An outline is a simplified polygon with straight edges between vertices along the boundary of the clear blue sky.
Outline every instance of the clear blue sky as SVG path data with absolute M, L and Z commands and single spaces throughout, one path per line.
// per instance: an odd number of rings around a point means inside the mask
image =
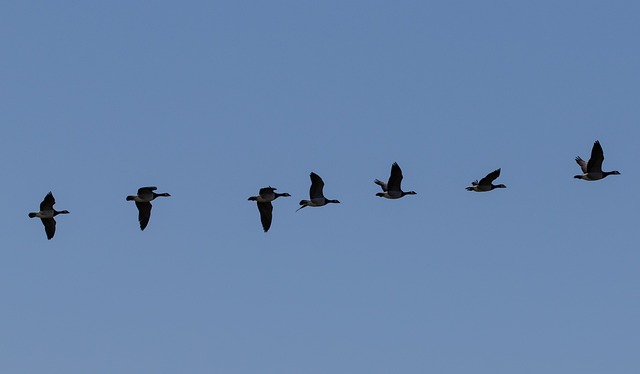
M 0 373 L 314 373 L 567 374 L 636 373 L 640 365 L 640 290 L 638 230 L 640 50 L 638 46 L 640 3 L 629 1 L 444 2 L 406 1 L 262 1 L 258 2 L 168 1 L 17 1 L 0 4 L 0 102 L 3 233 L 0 237 Z M 588 158 L 594 140 L 601 140 L 606 158 L 603 168 L 623 173 L 598 182 L 576 181 L 575 155 Z M 124 198 L 146 184 L 173 195 L 155 202 L 149 228 L 140 233 L 135 205 Z M 27 217 L 51 189 L 58 207 L 72 212 L 59 218 L 56 238 L 47 242 L 41 223 Z M 275 201 L 272 230 L 263 234 L 256 205 L 246 199 L 268 184 L 293 195 Z M 386 179 L 394 160 L 404 169 L 404 187 L 419 194 L 394 201 L 377 198 L 373 178 Z M 300 199 L 307 198 L 311 170 L 324 177 L 326 195 L 343 203 L 294 212 Z M 483 194 L 466 192 L 463 187 L 501 166 L 505 189 Z

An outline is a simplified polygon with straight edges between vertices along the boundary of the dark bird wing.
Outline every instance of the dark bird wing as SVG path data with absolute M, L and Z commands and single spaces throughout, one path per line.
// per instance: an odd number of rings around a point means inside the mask
M 139 215 L 138 217 L 140 225 L 140 229 L 143 230 L 145 229 L 149 222 L 152 206 L 150 202 L 135 202 L 136 205 L 139 211 Z
M 323 192 L 324 183 L 320 176 L 312 172 L 310 175 L 311 182 L 310 193 L 310 197 L 312 200 L 318 198 L 322 198 L 324 197 Z
M 138 189 L 138 195 L 143 194 L 146 192 L 149 192 L 157 190 L 157 187 L 153 186 L 148 186 L 146 187 L 142 187 Z
M 269 194 L 275 191 L 277 189 L 272 187 L 269 186 L 269 187 L 260 188 L 259 193 L 259 195 L 262 195 Z
M 602 164 L 604 160 L 603 150 L 599 142 L 600 141 L 596 141 L 592 148 L 591 157 L 588 162 L 587 167 L 588 172 L 602 172 Z
M 587 162 L 582 159 L 578 156 L 575 160 L 581 168 L 581 170 L 584 172 L 582 173 L 587 173 L 588 169 L 588 165 Z
M 499 177 L 501 169 L 497 169 L 487 175 L 486 177 L 482 178 L 479 182 L 480 185 L 491 185 L 493 181 Z
M 40 211 L 43 211 L 52 210 L 55 203 L 55 199 L 52 194 L 52 192 L 49 192 L 41 203 L 40 206 Z
M 272 202 L 258 202 L 257 204 L 260 214 L 261 222 L 265 233 L 266 232 L 268 231 L 271 225 L 272 221 L 272 213 L 273 207 L 271 203 Z
M 45 228 L 46 235 L 49 240 L 53 238 L 55 234 L 56 226 L 56 222 L 54 218 L 41 218 L 41 220 Z
M 374 183 L 380 186 L 385 193 L 387 190 L 387 183 L 381 181 L 375 178 Z
M 387 190 L 390 191 L 400 191 L 401 189 L 401 184 L 403 177 L 403 175 L 401 169 L 397 163 L 394 163 L 391 168 L 391 172 L 387 185 Z

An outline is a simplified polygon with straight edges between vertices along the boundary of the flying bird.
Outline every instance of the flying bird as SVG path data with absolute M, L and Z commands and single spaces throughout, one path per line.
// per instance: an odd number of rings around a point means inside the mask
M 55 199 L 51 192 L 49 192 L 41 203 L 40 206 L 40 210 L 37 212 L 32 212 L 27 215 L 31 218 L 40 218 L 45 228 L 48 241 L 54 237 L 56 229 L 56 220 L 53 218 L 59 214 L 69 214 L 70 212 L 66 210 L 58 211 L 54 209 Z
M 598 140 L 594 142 L 591 153 L 591 156 L 588 162 L 586 162 L 578 156 L 575 159 L 579 166 L 581 167 L 583 174 L 575 175 L 574 178 L 590 181 L 594 181 L 602 179 L 610 175 L 620 175 L 619 171 L 602 172 L 602 165 L 604 158 L 603 150 Z
M 260 215 L 262 226 L 265 233 L 268 232 L 272 222 L 272 215 L 273 207 L 271 202 L 279 197 L 287 197 L 292 196 L 288 193 L 277 193 L 275 192 L 277 189 L 270 186 L 268 187 L 260 188 L 258 196 L 252 196 L 247 199 L 250 201 L 256 201 L 257 205 Z
M 137 195 L 129 196 L 126 197 L 127 202 L 128 201 L 134 200 L 139 213 L 138 217 L 140 225 L 140 229 L 143 230 L 147 227 L 150 218 L 152 206 L 151 201 L 160 196 L 165 197 L 172 196 L 167 193 L 161 193 L 159 194 L 154 192 L 158 188 L 153 186 L 147 187 L 142 187 L 138 189 Z
M 318 207 L 323 206 L 329 203 L 341 203 L 337 200 L 331 200 L 324 197 L 323 192 L 324 183 L 320 176 L 319 176 L 313 172 L 310 173 L 311 185 L 309 193 L 310 195 L 310 200 L 301 200 L 299 204 L 302 205 L 296 211 L 308 206 L 314 207 Z
M 375 194 L 376 196 L 383 197 L 390 199 L 397 199 L 402 197 L 406 195 L 414 195 L 417 193 L 413 191 L 404 192 L 401 188 L 401 183 L 403 179 L 402 171 L 398 164 L 394 162 L 391 168 L 390 176 L 387 183 L 381 181 L 377 179 L 373 181 L 382 188 L 383 192 Z
M 477 180 L 472 182 L 472 186 L 466 188 L 467 191 L 485 192 L 490 191 L 496 188 L 506 188 L 505 184 L 494 185 L 492 182 L 500 176 L 501 169 L 499 168 L 490 173 L 479 181 Z

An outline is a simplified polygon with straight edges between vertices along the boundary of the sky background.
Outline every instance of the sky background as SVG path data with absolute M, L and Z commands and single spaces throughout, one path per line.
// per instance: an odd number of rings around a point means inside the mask
M 638 46 L 640 3 L 633 1 L 448 1 L 276 1 L 164 1 L 11 1 L 0 4 L 0 124 L 3 230 L 0 240 L 0 373 L 452 373 L 637 373 L 640 367 L 640 287 L 638 233 L 640 50 Z M 576 155 L 588 159 L 594 140 L 601 140 L 605 155 L 604 169 L 623 173 L 598 182 L 577 181 Z M 42 224 L 26 214 L 36 210 L 47 192 L 53 191 L 59 210 L 68 209 L 72 214 L 59 217 L 56 238 L 47 242 Z M 124 198 L 149 184 L 173 196 L 156 200 L 148 228 L 140 232 L 135 205 Z M 255 203 L 246 200 L 268 184 L 293 196 L 275 201 L 272 228 L 264 234 Z M 418 193 L 399 200 L 378 199 L 374 179 L 387 180 L 392 162 L 398 162 L 404 171 L 403 188 Z M 325 195 L 342 203 L 295 212 L 299 200 L 308 198 L 311 170 L 325 179 Z M 471 182 L 500 167 L 506 189 L 480 194 L 463 190 Z

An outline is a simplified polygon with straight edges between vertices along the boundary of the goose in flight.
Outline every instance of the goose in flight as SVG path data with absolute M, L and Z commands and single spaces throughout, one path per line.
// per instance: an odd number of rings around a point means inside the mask
M 500 176 L 501 169 L 499 168 L 490 173 L 479 181 L 477 180 L 472 182 L 472 186 L 466 188 L 467 191 L 485 192 L 490 191 L 496 188 L 506 188 L 505 184 L 494 185 L 492 182 Z
M 37 212 L 32 212 L 27 215 L 31 218 L 40 218 L 45 228 L 48 241 L 54 237 L 56 229 L 56 220 L 53 218 L 59 214 L 69 214 L 70 212 L 66 210 L 58 211 L 54 209 L 55 199 L 51 192 L 49 192 L 41 203 L 40 206 L 40 210 Z
M 292 196 L 288 193 L 277 193 L 275 192 L 277 189 L 270 186 L 268 187 L 260 188 L 258 196 L 252 196 L 247 199 L 250 201 L 256 201 L 257 205 L 260 215 L 262 226 L 265 233 L 269 230 L 272 222 L 272 215 L 273 207 L 271 202 L 279 197 L 287 197 Z
M 140 229 L 143 230 L 147 227 L 150 218 L 152 206 L 151 201 L 160 196 L 167 197 L 172 196 L 167 193 L 161 193 L 159 194 L 154 192 L 158 188 L 153 186 L 147 187 L 142 187 L 138 189 L 137 195 L 129 196 L 125 197 L 127 201 L 135 201 L 136 206 L 139 212 L 138 218 L 140 225 Z
M 341 203 L 337 200 L 331 200 L 324 197 L 323 192 L 324 183 L 320 176 L 319 176 L 313 172 L 310 175 L 311 182 L 310 193 L 310 200 L 301 200 L 299 204 L 302 205 L 296 211 L 308 206 L 314 207 L 318 207 L 323 206 L 329 203 Z
M 588 162 L 586 162 L 578 156 L 575 159 L 579 166 L 581 167 L 583 174 L 575 175 L 574 178 L 592 181 L 603 179 L 609 175 L 620 175 L 619 171 L 602 172 L 602 164 L 604 160 L 603 150 L 598 140 L 594 142 L 591 153 L 591 156 Z
M 391 168 L 391 173 L 387 183 L 381 181 L 377 179 L 373 181 L 382 188 L 383 192 L 375 194 L 376 196 L 383 197 L 390 199 L 397 199 L 402 197 L 406 195 L 415 195 L 417 192 L 411 191 L 406 192 L 401 190 L 401 183 L 403 179 L 402 171 L 398 164 L 394 162 Z

